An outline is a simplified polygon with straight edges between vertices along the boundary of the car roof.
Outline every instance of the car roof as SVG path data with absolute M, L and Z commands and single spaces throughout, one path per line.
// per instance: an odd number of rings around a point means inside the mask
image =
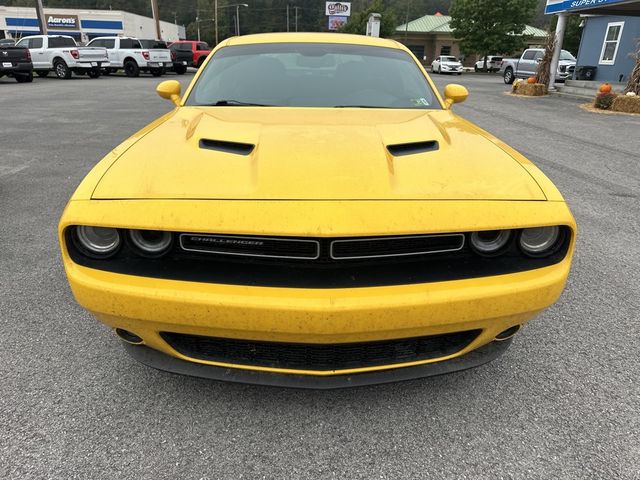
M 319 43 L 350 44 L 391 48 L 404 50 L 404 46 L 393 40 L 357 35 L 330 33 L 263 33 L 230 38 L 226 41 L 225 46 L 278 43 Z

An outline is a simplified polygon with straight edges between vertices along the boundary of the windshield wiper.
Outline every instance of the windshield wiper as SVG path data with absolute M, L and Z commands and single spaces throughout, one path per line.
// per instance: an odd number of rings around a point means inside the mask
M 245 102 L 229 99 L 231 100 L 219 100 L 212 104 L 210 105 L 217 106 L 259 106 L 263 107 L 276 106 L 274 105 L 261 104 L 257 103 Z

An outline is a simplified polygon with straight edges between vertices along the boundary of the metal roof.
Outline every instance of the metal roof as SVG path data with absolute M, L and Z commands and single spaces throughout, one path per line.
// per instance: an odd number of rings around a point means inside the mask
M 453 34 L 453 29 L 450 27 L 451 17 L 443 15 L 426 15 L 424 16 L 397 27 L 395 32 L 424 33 L 446 33 Z M 545 37 L 548 33 L 541 29 L 528 25 L 527 25 L 523 33 L 525 36 L 536 37 Z

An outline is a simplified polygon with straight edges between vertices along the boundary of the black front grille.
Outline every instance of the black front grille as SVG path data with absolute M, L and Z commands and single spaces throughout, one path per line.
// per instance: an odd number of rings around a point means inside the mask
M 265 237 L 241 236 L 241 243 L 209 246 L 204 238 L 228 239 L 229 235 L 175 233 L 176 241 L 170 251 L 161 258 L 143 258 L 125 241 L 116 255 L 107 259 L 91 259 L 75 246 L 71 227 L 65 230 L 66 246 L 74 263 L 95 269 L 136 276 L 218 284 L 312 289 L 354 288 L 417 284 L 493 276 L 542 268 L 561 262 L 569 250 L 571 233 L 568 227 L 563 227 L 561 239 L 557 250 L 547 257 L 535 258 L 524 256 L 517 246 L 517 231 L 502 255 L 490 258 L 477 255 L 469 247 L 468 236 L 463 240 L 463 234 L 428 235 L 400 237 L 399 243 L 391 237 L 329 238 L 274 237 L 274 243 L 250 244 L 255 240 L 263 241 Z M 192 237 L 181 246 L 180 238 Z M 453 249 L 462 242 L 461 249 Z M 126 232 L 122 231 L 122 237 L 127 238 Z M 201 239 L 194 243 L 193 236 Z
M 323 371 L 341 370 L 407 363 L 444 357 L 459 352 L 467 346 L 480 334 L 480 329 L 446 334 L 414 338 L 372 342 L 340 344 L 307 344 L 252 341 L 200 336 L 166 332 L 161 333 L 162 338 L 173 348 L 181 354 L 194 359 L 240 365 L 302 370 Z

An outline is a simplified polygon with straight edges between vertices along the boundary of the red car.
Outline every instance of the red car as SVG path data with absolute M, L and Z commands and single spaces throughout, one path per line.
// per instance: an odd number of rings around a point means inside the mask
M 187 61 L 189 66 L 199 68 L 211 51 L 209 45 L 205 42 L 183 40 L 174 42 L 169 45 L 169 49 L 176 54 L 176 60 L 181 61 Z

